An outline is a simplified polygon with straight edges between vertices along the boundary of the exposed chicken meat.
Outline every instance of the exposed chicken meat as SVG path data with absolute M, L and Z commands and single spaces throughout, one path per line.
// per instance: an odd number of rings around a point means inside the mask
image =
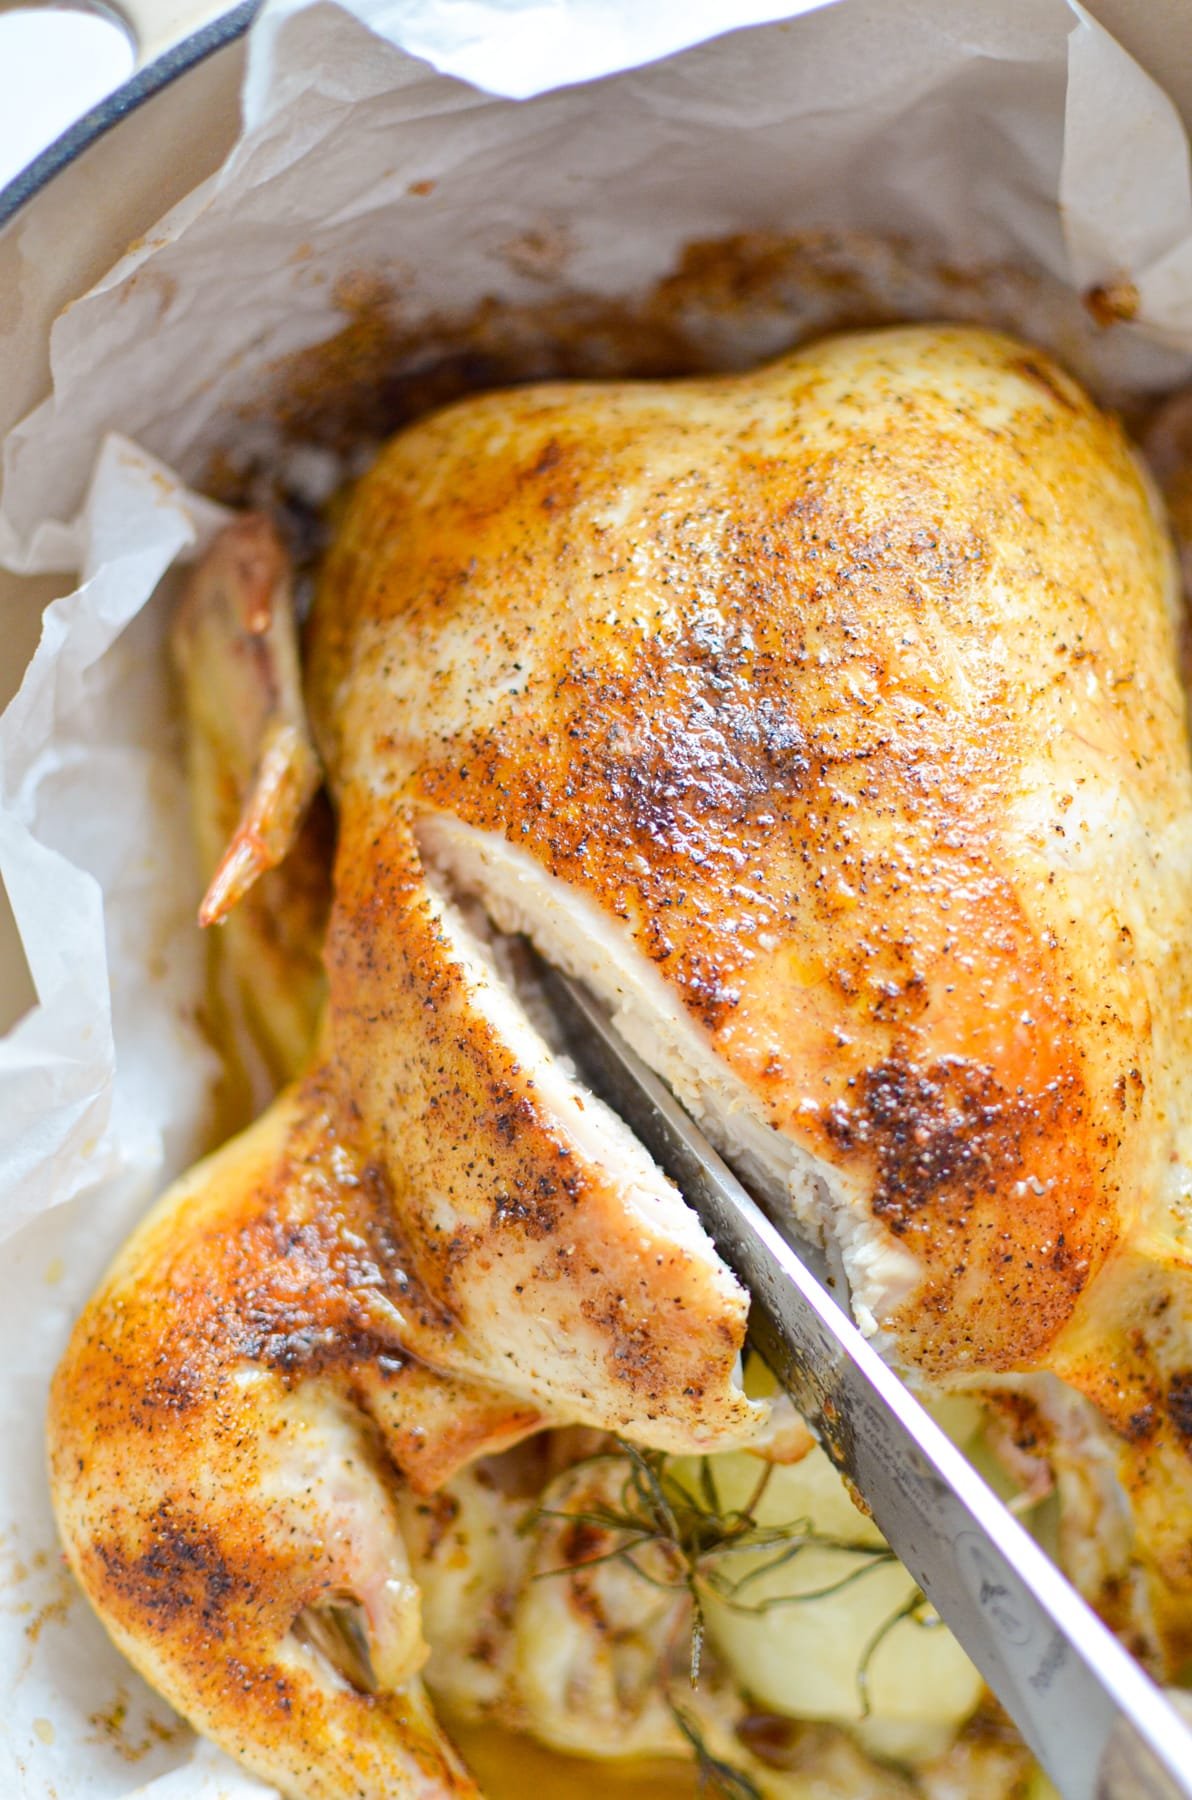
M 745 1326 L 745 1297 L 677 1193 L 617 1119 L 577 1086 L 500 985 L 463 923 L 429 885 L 406 817 L 377 815 L 362 792 L 342 796 L 335 891 L 327 954 L 330 990 L 326 1051 L 331 1080 L 351 1101 L 358 1142 L 385 1175 L 407 1255 L 432 1304 L 405 1313 L 410 1345 L 437 1365 L 493 1378 L 557 1416 L 617 1430 L 667 1449 L 698 1449 L 746 1439 L 760 1428 L 765 1411 L 747 1402 L 732 1380 Z

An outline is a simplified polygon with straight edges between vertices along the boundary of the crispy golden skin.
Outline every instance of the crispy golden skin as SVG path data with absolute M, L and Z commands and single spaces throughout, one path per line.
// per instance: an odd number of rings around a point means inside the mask
M 337 933 L 327 1025 L 317 1038 L 317 936 L 330 886 L 298 796 L 311 789 L 312 754 L 292 676 L 296 664 L 286 561 L 268 524 L 248 517 L 220 538 L 194 575 L 174 632 L 187 709 L 200 846 L 215 875 L 202 912 L 215 919 L 241 900 L 225 947 L 249 1017 L 273 1066 L 295 1077 L 258 1122 L 174 1185 L 124 1250 L 79 1322 L 53 1384 L 49 1421 L 52 1493 L 72 1568 L 119 1646 L 181 1713 L 289 1795 L 334 1800 L 392 1792 L 418 1800 L 474 1793 L 474 1784 L 435 1722 L 418 1675 L 427 1652 L 397 1512 L 398 1486 L 430 1493 L 463 1464 L 571 1416 L 688 1449 L 753 1436 L 766 1414 L 734 1385 L 746 1300 L 672 1190 L 642 1192 L 604 1173 L 581 1119 L 556 1118 L 501 1032 L 492 974 L 470 962 L 422 881 L 400 817 L 379 844 L 361 844 L 344 819 L 335 871 Z M 495 1131 L 496 1150 L 479 1160 L 475 1148 Z
M 1192 1427 L 1186 1116 L 1192 921 L 1192 785 L 1172 645 L 1170 551 L 1119 429 L 1047 360 L 991 333 L 927 328 L 832 339 L 751 375 L 684 383 L 538 388 L 466 402 L 400 436 L 360 485 L 322 576 L 308 647 L 308 693 L 339 824 L 326 955 L 328 1010 L 311 1064 L 258 1125 L 178 1184 L 126 1250 L 82 1319 L 55 1383 L 50 1425 L 55 1502 L 72 1563 L 119 1644 L 187 1716 L 293 1795 L 469 1792 L 417 1685 L 422 1645 L 391 1481 L 430 1489 L 464 1461 L 549 1421 L 574 1420 L 680 1450 L 748 1442 L 761 1420 L 733 1382 L 746 1300 L 677 1202 L 527 1029 L 448 888 L 454 880 L 636 1011 L 638 1041 L 728 1142 L 789 1175 L 792 1204 L 840 1245 L 858 1300 L 902 1360 L 941 1385 L 999 1386 L 1025 1451 L 1083 1456 L 1046 1394 L 1055 1376 L 1086 1397 L 1090 1455 L 1108 1445 L 1134 1508 L 1119 1557 L 1083 1572 L 1090 1591 L 1160 1667 L 1192 1649 Z M 309 770 L 286 682 L 259 709 L 256 768 L 215 707 L 208 769 L 231 780 L 241 818 L 231 885 L 285 850 Z M 310 1028 L 309 934 L 292 996 L 250 912 L 241 955 L 287 1069 Z M 188 626 L 207 670 L 228 646 L 201 607 Z

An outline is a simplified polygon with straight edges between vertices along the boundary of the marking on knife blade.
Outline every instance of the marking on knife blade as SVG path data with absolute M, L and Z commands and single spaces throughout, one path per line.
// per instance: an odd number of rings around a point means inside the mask
M 1021 1584 L 1008 1565 L 979 1534 L 965 1531 L 959 1534 L 953 1543 L 958 1569 L 966 1586 L 984 1614 L 1007 1642 L 1019 1646 L 1027 1644 L 1035 1633 L 1029 1613 L 1023 1606 Z M 1050 1674 L 1044 1686 L 1050 1685 Z

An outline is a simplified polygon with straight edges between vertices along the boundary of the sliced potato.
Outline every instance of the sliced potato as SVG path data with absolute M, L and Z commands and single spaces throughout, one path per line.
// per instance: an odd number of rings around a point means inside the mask
M 879 1555 L 884 1542 L 873 1523 L 857 1509 L 828 1457 L 818 1447 L 794 1464 L 775 1467 L 753 1512 L 761 1526 L 802 1526 L 812 1540 L 783 1561 L 775 1549 L 741 1551 L 721 1559 L 717 1567 L 727 1594 L 706 1599 L 708 1634 L 745 1689 L 762 1705 L 792 1717 L 861 1724 L 876 1748 L 904 1758 L 928 1752 L 972 1712 L 983 1688 L 980 1676 L 945 1626 L 927 1609 L 899 1618 L 915 1600 L 915 1582 L 895 1559 Z M 711 1459 L 722 1508 L 748 1506 L 760 1476 L 757 1457 L 734 1452 Z M 675 1464 L 695 1488 L 699 1464 Z

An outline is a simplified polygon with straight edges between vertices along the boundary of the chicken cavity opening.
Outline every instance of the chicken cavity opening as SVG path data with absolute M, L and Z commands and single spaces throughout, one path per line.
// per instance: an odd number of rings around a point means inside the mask
M 549 1042 L 551 1029 L 542 995 L 535 993 L 529 961 L 504 947 L 517 935 L 528 939 L 548 962 L 585 983 L 606 1005 L 620 1034 L 667 1083 L 749 1185 L 781 1216 L 794 1216 L 801 1230 L 825 1251 L 837 1290 L 849 1292 L 860 1328 L 873 1333 L 878 1318 L 899 1306 L 916 1286 L 920 1271 L 912 1256 L 871 1217 L 863 1198 L 843 1175 L 770 1126 L 757 1099 L 722 1060 L 673 992 L 624 931 L 592 902 L 497 834 L 477 830 L 445 814 L 423 813 L 415 824 L 419 848 L 429 875 L 454 896 L 470 898 L 484 908 L 489 965 Z M 585 1094 L 583 1102 L 619 1151 L 627 1142 L 658 1182 L 660 1175 L 640 1144 L 612 1109 Z M 574 1089 L 574 1072 L 557 1056 L 554 1065 Z M 594 1138 L 591 1153 L 602 1155 Z
M 365 1607 L 355 1595 L 344 1593 L 324 1596 L 302 1609 L 290 1629 L 296 1641 L 314 1653 L 357 1692 L 374 1696 L 380 1689 L 374 1667 Z

